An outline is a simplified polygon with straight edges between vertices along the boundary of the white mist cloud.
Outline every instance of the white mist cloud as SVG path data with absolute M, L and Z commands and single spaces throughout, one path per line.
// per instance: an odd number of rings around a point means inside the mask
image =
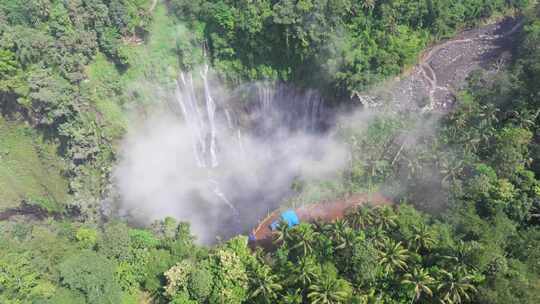
M 204 238 L 212 229 L 210 219 L 214 219 L 220 211 L 219 205 L 213 206 L 204 206 L 201 202 L 213 202 L 214 198 L 207 190 L 208 186 L 207 173 L 197 167 L 193 159 L 192 149 L 188 129 L 180 123 L 176 117 L 163 113 L 150 118 L 141 126 L 136 127 L 131 130 L 125 139 L 122 147 L 121 158 L 115 170 L 116 182 L 122 198 L 121 210 L 144 224 L 168 216 L 191 222 L 194 233 Z
M 300 130 L 292 132 L 285 126 L 281 127 L 279 119 L 271 113 L 258 113 L 257 117 L 264 124 L 273 125 L 272 133 L 265 136 L 244 132 L 240 143 L 237 131 L 229 126 L 225 119 L 216 120 L 219 167 L 211 169 L 198 167 L 195 159 L 191 131 L 179 114 L 161 111 L 153 114 L 141 124 L 131 128 L 123 142 L 119 160 L 114 175 L 121 198 L 121 212 L 143 223 L 170 216 L 190 223 L 194 233 L 202 243 L 212 242 L 218 235 L 226 237 L 239 232 L 245 232 L 270 211 L 277 208 L 290 189 L 291 180 L 301 175 L 304 180 L 331 178 L 343 168 L 347 162 L 346 147 L 332 136 L 332 132 L 318 133 Z M 235 215 L 215 190 L 217 186 L 239 213 Z M 215 100 L 226 100 L 227 96 L 214 96 Z

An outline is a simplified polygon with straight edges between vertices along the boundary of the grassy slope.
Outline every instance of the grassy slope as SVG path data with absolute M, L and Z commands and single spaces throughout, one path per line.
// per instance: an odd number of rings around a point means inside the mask
M 160 96 L 165 88 L 174 83 L 178 69 L 178 62 L 175 54 L 176 44 L 176 38 L 180 30 L 173 23 L 172 18 L 168 16 L 164 3 L 158 3 L 153 13 L 153 21 L 149 28 L 149 38 L 142 44 L 125 44 L 122 51 L 127 55 L 129 66 L 125 71 L 119 72 L 111 62 L 102 54 L 98 54 L 92 64 L 88 66 L 87 71 L 88 80 L 86 85 L 93 95 L 93 99 L 96 109 L 111 128 L 117 130 L 123 130 L 127 124 L 128 119 L 126 115 L 127 110 L 137 105 L 149 104 L 161 101 Z
M 54 210 L 58 204 L 64 203 L 67 199 L 67 182 L 61 175 L 62 162 L 56 154 L 56 146 L 45 142 L 31 129 L 19 123 L 7 122 L 0 115 L 0 210 L 17 206 L 23 199 L 36 200 L 45 200 L 49 202 L 48 207 Z
M 168 16 L 166 7 L 163 3 L 159 3 L 156 7 L 153 13 L 153 21 L 149 28 L 149 37 L 145 43 L 141 45 L 132 45 L 127 47 L 125 51 L 128 56 L 128 60 L 130 68 L 123 74 L 123 80 L 128 87 L 139 86 L 142 79 L 163 84 L 175 79 L 178 71 L 178 64 L 176 54 L 176 43 L 178 35 L 182 32 L 182 27 L 174 25 L 173 17 Z

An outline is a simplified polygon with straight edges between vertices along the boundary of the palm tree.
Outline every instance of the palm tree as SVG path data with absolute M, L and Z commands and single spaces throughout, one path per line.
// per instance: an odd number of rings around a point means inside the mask
M 353 211 L 347 214 L 346 218 L 351 225 L 355 229 L 365 229 L 369 226 L 373 225 L 374 221 L 374 217 L 373 210 L 369 207 L 363 206 L 357 208 Z
M 335 248 L 338 249 L 350 248 L 354 242 L 357 236 L 354 230 L 350 228 L 346 220 L 341 219 L 336 221 L 332 227 L 331 236 L 332 240 L 335 244 Z
M 448 254 L 436 255 L 441 259 L 449 261 L 453 267 L 464 268 L 474 268 L 474 265 L 470 264 L 471 256 L 474 252 L 480 245 L 475 241 L 471 241 L 465 242 L 462 240 L 458 240 L 452 247 L 452 252 Z
M 293 291 L 288 291 L 286 295 L 284 296 L 283 297 L 279 303 L 288 304 L 302 304 L 302 300 L 303 300 L 301 291 L 300 289 L 296 289 Z
M 381 249 L 384 248 L 385 244 L 389 239 L 387 233 L 384 229 L 379 226 L 375 226 L 368 228 L 366 231 L 366 235 L 371 239 L 372 239 L 377 248 Z
M 320 220 L 315 220 L 312 224 L 312 226 L 315 232 L 323 234 L 325 234 L 333 230 L 333 225 L 330 223 Z
M 397 221 L 397 216 L 392 208 L 388 206 L 383 206 L 374 210 L 376 210 L 376 215 L 375 222 L 382 228 L 386 230 L 390 230 L 396 227 L 397 226 L 396 219 Z
M 443 277 L 440 284 L 437 286 L 437 290 L 440 294 L 440 303 L 445 304 L 459 304 L 464 302 L 470 300 L 470 293 L 476 292 L 477 290 L 473 284 L 471 284 L 473 277 L 472 275 L 468 275 L 464 273 L 455 274 L 444 270 L 439 270 Z
M 363 0 L 362 3 L 362 7 L 365 9 L 371 10 L 375 7 L 376 1 L 377 0 Z
M 540 109 L 536 109 L 538 110 L 531 110 L 511 111 L 512 115 L 513 114 L 511 119 L 516 127 L 525 129 L 529 129 L 535 125 L 535 121 L 537 120 L 540 115 Z
M 310 254 L 313 250 L 313 246 L 317 238 L 317 233 L 313 230 L 311 226 L 307 224 L 301 224 L 291 229 L 291 243 L 294 244 L 291 248 L 293 250 L 300 250 L 300 256 L 305 256 Z
M 341 236 L 338 241 L 337 239 L 336 245 L 336 249 L 346 249 L 351 250 L 354 245 L 355 244 L 360 240 L 362 239 L 358 233 L 351 228 L 350 227 L 346 227 L 346 229 L 342 232 Z
M 309 287 L 309 292 L 307 296 L 310 303 L 315 304 L 332 304 L 345 303 L 350 297 L 351 293 L 351 289 L 350 284 L 346 280 L 340 279 L 333 275 L 325 275 Z
M 492 104 L 488 106 L 483 106 L 481 113 L 483 113 L 478 116 L 482 117 L 476 128 L 477 135 L 486 148 L 490 147 L 491 138 L 495 133 L 495 129 L 494 124 L 499 122 L 497 115 L 500 110 Z
M 299 259 L 297 263 L 291 265 L 291 274 L 286 280 L 288 284 L 295 284 L 302 288 L 309 286 L 320 275 L 320 268 L 312 256 L 307 256 Z
M 441 183 L 452 182 L 456 180 L 462 173 L 464 169 L 464 161 L 458 157 L 447 157 L 442 161 L 440 163 L 440 170 L 443 176 Z
M 332 228 L 334 234 L 339 234 L 349 227 L 349 225 L 347 219 L 338 219 L 333 223 Z
M 291 229 L 288 224 L 284 221 L 280 221 L 280 222 L 276 230 L 273 234 L 274 242 L 275 244 L 283 242 L 285 243 L 288 242 L 291 238 Z
M 359 300 L 361 304 L 375 304 L 380 303 L 380 299 L 379 296 L 376 295 L 376 290 L 374 289 L 370 289 L 368 293 L 359 296 Z
M 405 274 L 401 283 L 408 287 L 413 288 L 415 295 L 413 302 L 418 300 L 425 294 L 432 298 L 433 292 L 429 286 L 433 284 L 434 280 L 427 271 L 421 268 L 416 268 L 410 273 Z
M 383 249 L 380 253 L 379 261 L 383 268 L 387 274 L 396 269 L 406 270 L 407 266 L 406 262 L 409 258 L 408 250 L 404 248 L 400 242 L 396 242 L 390 239 L 386 241 L 385 240 Z
M 278 297 L 278 293 L 283 287 L 278 283 L 279 279 L 277 275 L 271 273 L 270 267 L 266 266 L 257 267 L 257 268 L 249 274 L 249 280 L 252 290 L 250 297 L 254 299 L 258 298 L 264 303 L 274 303 Z
M 428 250 L 435 244 L 435 240 L 432 235 L 427 225 L 423 223 L 417 226 L 416 225 L 412 226 L 413 234 L 409 240 L 409 243 L 414 250 L 418 252 L 422 250 Z

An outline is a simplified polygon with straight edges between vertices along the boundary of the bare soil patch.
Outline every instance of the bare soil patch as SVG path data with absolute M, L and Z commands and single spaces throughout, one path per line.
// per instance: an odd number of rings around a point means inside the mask
M 312 222 L 318 220 L 326 222 L 332 222 L 343 217 L 348 211 L 354 207 L 366 204 L 374 206 L 381 205 L 387 205 L 392 203 L 392 201 L 379 193 L 358 193 L 336 200 L 310 204 L 305 205 L 294 209 L 298 216 L 301 222 Z M 271 223 L 278 219 L 283 210 L 276 210 L 260 222 L 260 223 L 252 232 L 259 244 L 271 242 L 272 232 L 269 227 Z

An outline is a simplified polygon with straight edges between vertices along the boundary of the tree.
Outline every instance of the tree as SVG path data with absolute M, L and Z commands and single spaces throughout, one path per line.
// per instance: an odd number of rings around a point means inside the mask
M 458 304 L 462 303 L 471 299 L 471 294 L 477 291 L 476 287 L 472 283 L 474 276 L 461 273 L 455 273 L 449 272 L 445 270 L 440 270 L 441 278 L 438 280 L 441 282 L 437 287 L 438 296 L 441 303 L 446 304 Z
M 526 129 L 516 128 L 503 128 L 497 135 L 491 158 L 494 168 L 496 168 L 498 175 L 502 177 L 512 177 L 517 169 L 523 169 L 526 164 L 528 164 L 528 146 L 532 138 L 532 133 Z
M 315 260 L 313 256 L 304 256 L 299 259 L 296 263 L 291 263 L 287 265 L 291 275 L 285 278 L 285 282 L 297 286 L 302 289 L 307 289 L 320 275 L 321 271 L 320 267 Z
M 307 296 L 311 303 L 316 304 L 331 304 L 346 303 L 351 295 L 351 288 L 350 283 L 343 279 L 337 277 L 337 275 L 334 266 L 325 265 L 322 275 L 313 284 L 309 286 L 309 291 Z
M 383 207 L 376 208 L 375 211 L 375 223 L 385 230 L 391 230 L 397 226 L 396 220 L 397 216 L 391 207 L 387 206 L 381 206 Z
M 396 270 L 396 269 L 405 270 L 407 267 L 407 263 L 406 263 L 409 258 L 409 254 L 407 250 L 402 246 L 401 242 L 396 242 L 393 240 L 389 240 L 384 242 L 384 246 L 379 253 L 379 263 L 383 266 L 384 270 L 387 274 Z
M 188 289 L 190 296 L 194 299 L 199 303 L 204 303 L 207 299 L 211 293 L 213 286 L 213 278 L 210 272 L 205 265 L 199 265 L 191 274 L 188 280 Z
M 213 304 L 232 303 L 230 304 L 241 303 L 248 297 L 248 288 L 249 284 L 248 277 L 245 266 L 240 258 L 236 253 L 229 249 L 219 249 L 210 257 L 209 264 L 209 268 L 213 275 L 214 279 L 214 287 L 209 298 L 209 303 Z
M 189 277 L 194 268 L 194 265 L 188 261 L 185 260 L 168 269 L 164 274 L 167 280 L 167 284 L 165 288 L 165 292 L 172 300 L 178 294 L 187 294 L 187 286 Z
M 18 68 L 18 62 L 14 59 L 15 55 L 9 50 L 1 49 L 0 47 L 0 78 L 5 79 L 9 76 L 13 74 Z
M 424 223 L 420 223 L 420 224 L 412 226 L 413 233 L 408 241 L 410 245 L 414 250 L 418 252 L 423 251 L 428 251 L 435 244 L 435 240 L 428 226 Z
M 278 292 L 283 288 L 279 282 L 277 274 L 273 274 L 271 268 L 265 265 L 257 265 L 254 269 L 248 272 L 249 281 L 250 283 L 250 298 L 255 300 L 258 303 L 274 303 L 278 298 Z
M 159 245 L 159 241 L 150 231 L 141 229 L 135 229 L 131 228 L 128 232 L 130 240 L 130 247 L 138 249 L 142 249 L 147 250 L 155 247 Z
M 291 250 L 298 254 L 295 256 L 305 256 L 310 254 L 313 250 L 314 246 L 317 236 L 317 234 L 310 225 L 305 223 L 301 223 L 301 224 L 292 228 L 291 235 L 290 245 Z
M 418 301 L 424 294 L 432 298 L 433 293 L 430 287 L 434 282 L 434 280 L 427 271 L 421 268 L 414 268 L 412 272 L 405 274 L 401 282 L 404 285 L 413 289 L 415 297 L 414 296 L 414 301 Z
M 73 115 L 76 107 L 75 88 L 64 78 L 55 73 L 50 69 L 35 69 L 30 72 L 28 76 L 28 94 L 18 100 L 19 104 L 27 108 L 36 120 L 35 124 L 57 127 L 61 121 Z
M 362 230 L 374 224 L 374 213 L 372 207 L 360 206 L 354 209 L 354 211 L 347 213 L 346 218 L 349 223 L 351 223 L 352 227 L 357 230 L 361 229 Z
M 142 266 L 143 270 L 142 277 L 142 286 L 154 296 L 159 296 L 162 291 L 162 283 L 164 280 L 164 274 L 169 268 L 175 264 L 175 261 L 172 257 L 169 251 L 162 249 L 150 249 L 147 258 Z
M 63 285 L 68 287 L 73 290 L 82 292 L 85 296 L 88 303 L 93 304 L 112 303 L 110 304 L 120 303 L 121 291 L 114 279 L 114 271 L 116 267 L 115 263 L 102 256 L 92 251 L 84 250 L 66 259 L 63 263 L 59 265 L 60 278 Z
M 98 243 L 98 251 L 109 257 L 122 260 L 127 258 L 129 254 L 130 242 L 129 229 L 125 223 L 116 222 L 118 223 L 111 222 L 107 224 L 104 229 L 102 236 Z
M 5 254 L 1 251 L 0 264 L 0 302 L 5 303 L 31 303 L 35 301 L 43 301 L 53 296 L 56 290 L 56 286 L 51 282 L 45 279 L 42 273 L 39 273 L 31 262 L 29 253 L 17 253 L 13 252 Z
M 379 258 L 377 249 L 374 247 L 372 242 L 368 240 L 364 240 L 355 244 L 350 261 L 344 262 L 349 264 L 351 271 L 350 276 L 356 287 L 371 286 L 375 283 L 381 271 L 378 258 Z
M 81 227 L 76 232 L 75 237 L 80 244 L 82 248 L 89 249 L 94 249 L 95 246 L 97 242 L 98 235 L 97 231 L 91 228 L 87 228 Z

